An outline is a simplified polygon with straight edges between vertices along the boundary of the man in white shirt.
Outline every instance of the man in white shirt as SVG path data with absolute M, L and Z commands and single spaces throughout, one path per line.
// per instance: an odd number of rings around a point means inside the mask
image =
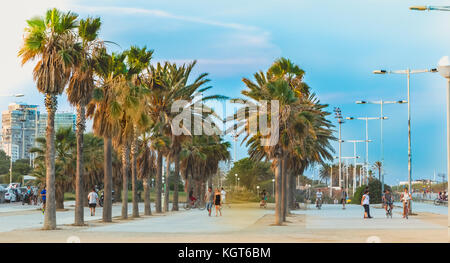
M 316 207 L 319 207 L 319 201 L 321 205 L 322 201 L 322 193 L 320 189 L 318 189 L 318 191 L 316 193 Z
M 92 189 L 92 190 L 88 195 L 89 209 L 90 207 L 91 216 L 95 216 L 95 211 L 96 205 L 99 199 L 97 193 L 96 194 L 95 189 Z

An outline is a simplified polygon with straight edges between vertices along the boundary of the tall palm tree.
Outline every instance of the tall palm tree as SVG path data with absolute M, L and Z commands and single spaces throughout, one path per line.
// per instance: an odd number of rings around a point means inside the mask
M 139 141 L 140 150 L 138 154 L 137 160 L 137 164 L 138 174 L 139 179 L 143 180 L 144 190 L 144 215 L 151 215 L 150 190 L 150 180 L 156 173 L 156 159 L 155 152 L 151 148 L 150 143 L 151 145 L 151 138 L 144 133 L 142 140 Z
M 259 117 L 260 111 L 243 107 L 233 118 L 237 118 L 238 122 L 239 133 L 245 133 L 250 157 L 256 160 L 260 160 L 264 158 L 272 160 L 272 167 L 275 171 L 276 187 L 275 197 L 276 203 L 275 223 L 280 224 L 284 221 L 288 212 L 288 200 L 292 200 L 292 174 L 305 169 L 310 162 L 320 162 L 331 157 L 330 153 L 331 147 L 328 140 L 332 139 L 330 125 L 325 118 L 327 114 L 321 110 L 327 105 L 320 105 L 314 94 L 309 94 L 309 87 L 302 81 L 304 71 L 288 60 L 283 58 L 276 61 L 266 73 L 261 72 L 254 74 L 255 82 L 245 78 L 243 80 L 248 89 L 241 92 L 250 99 L 243 103 L 256 103 L 255 106 L 261 106 L 260 101 L 279 100 L 279 139 L 268 146 L 263 146 L 261 142 L 265 137 L 259 132 L 253 132 L 249 130 L 250 122 Z M 247 118 L 241 116 L 256 116 Z M 266 117 L 270 121 L 271 115 Z
M 138 143 L 138 137 L 149 125 L 149 119 L 145 111 L 147 109 L 146 104 L 146 99 L 145 95 L 148 91 L 144 84 L 145 79 L 144 70 L 148 73 L 148 69 L 153 52 L 153 50 L 148 50 L 145 46 L 141 48 L 132 45 L 129 50 L 125 51 L 127 58 L 126 60 L 128 68 L 128 73 L 127 75 L 129 79 L 128 95 L 132 95 L 124 101 L 122 105 L 128 106 L 129 119 L 132 123 L 131 152 L 130 150 L 131 158 L 132 192 L 132 202 L 133 206 L 132 213 L 132 217 L 139 217 L 139 211 L 137 193 L 137 165 Z M 129 102 L 135 100 L 138 104 L 130 103 Z
M 174 103 L 180 100 L 187 102 L 183 109 L 191 108 L 193 117 L 195 115 L 201 118 L 194 118 L 195 125 L 203 125 L 206 119 L 203 113 L 203 109 L 210 110 L 201 102 L 212 99 L 222 99 L 224 96 L 213 95 L 202 98 L 201 101 L 195 100 L 197 95 L 210 89 L 212 87 L 202 87 L 209 81 L 206 77 L 206 73 L 201 74 L 191 83 L 187 83 L 191 72 L 196 63 L 195 61 L 187 65 L 184 64 L 180 66 L 167 62 L 163 64 L 159 63 L 155 66 L 151 66 L 151 77 L 148 81 L 148 86 L 151 90 L 148 96 L 149 114 L 152 121 L 158 129 L 152 130 L 162 136 L 170 137 L 170 145 L 157 152 L 165 155 L 168 165 L 174 162 L 175 184 L 175 188 L 173 200 L 173 210 L 178 210 L 178 185 L 179 177 L 181 144 L 187 137 L 191 136 L 190 131 L 186 130 L 188 134 L 176 135 L 174 130 L 173 120 L 180 112 L 172 112 L 172 107 Z M 161 182 L 159 172 L 162 168 L 158 167 L 163 163 L 157 159 L 158 171 L 156 179 L 157 194 L 156 201 L 156 211 L 161 213 L 160 206 L 161 195 L 159 190 Z M 168 208 L 168 202 L 164 205 Z
M 37 86 L 38 91 L 45 94 L 45 105 L 48 115 L 47 123 L 46 140 L 47 148 L 45 160 L 46 164 L 46 178 L 47 200 L 43 229 L 56 229 L 55 177 L 55 141 L 54 120 L 57 107 L 57 95 L 62 94 L 71 74 L 71 69 L 76 57 L 77 51 L 76 38 L 74 30 L 77 26 L 77 14 L 70 12 L 62 12 L 56 9 L 47 10 L 45 17 L 37 17 L 27 20 L 27 25 L 23 45 L 18 54 L 22 59 L 22 65 L 32 60 L 38 60 L 33 72 L 33 76 Z
M 112 222 L 112 201 L 113 159 L 112 138 L 118 134 L 119 130 L 119 124 L 117 119 L 121 114 L 121 107 L 117 100 L 116 90 L 115 86 L 122 85 L 121 75 L 124 73 L 125 67 L 124 61 L 125 57 L 123 54 L 107 54 L 106 49 L 102 49 L 99 56 L 101 61 L 96 69 L 97 74 L 99 77 L 97 88 L 94 89 L 92 99 L 87 106 L 86 113 L 88 117 L 93 119 L 93 130 L 95 135 L 103 137 L 104 141 L 104 193 L 103 222 Z
M 104 47 L 103 42 L 98 39 L 98 35 L 101 24 L 100 18 L 89 18 L 80 20 L 78 28 L 78 36 L 81 42 L 81 50 L 79 56 L 79 60 L 75 63 L 72 75 L 70 79 L 67 91 L 69 102 L 76 107 L 77 111 L 76 129 L 77 147 L 76 183 L 75 221 L 74 225 L 79 226 L 84 225 L 83 202 L 85 193 L 82 188 L 83 182 L 83 136 L 86 125 L 86 118 L 85 114 L 86 106 L 92 98 L 92 92 L 95 86 L 94 77 L 96 64 L 101 61 L 100 57 L 101 51 Z

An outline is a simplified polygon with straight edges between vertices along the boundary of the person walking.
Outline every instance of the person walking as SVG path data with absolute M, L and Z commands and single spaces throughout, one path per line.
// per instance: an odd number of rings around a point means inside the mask
M 347 193 L 344 188 L 345 187 L 341 187 L 341 202 L 343 206 L 342 209 L 345 209 L 345 205 L 347 201 Z
M 362 198 L 361 203 L 361 204 L 364 208 L 364 219 L 369 218 L 373 218 L 370 215 L 369 205 L 370 203 L 369 191 L 370 190 L 366 189 Z
M 208 191 L 205 193 L 204 200 L 206 203 L 206 208 L 208 211 L 209 216 L 211 216 L 212 205 L 214 200 L 214 194 L 212 192 L 212 187 L 208 187 Z
M 221 199 L 222 205 L 226 204 L 226 194 L 227 194 L 223 187 L 221 189 Z M 229 203 L 228 205 L 227 203 L 228 207 L 230 207 Z
M 220 216 L 222 216 L 221 211 L 221 193 L 218 188 L 215 189 L 214 197 L 215 213 L 216 217 L 217 217 L 217 213 L 219 210 Z
M 98 195 L 95 190 L 97 189 L 93 188 L 91 192 L 88 195 L 88 199 L 89 205 L 91 216 L 95 216 L 95 210 L 99 197 L 98 199 Z
M 42 206 L 42 211 L 43 215 L 45 213 L 46 203 L 46 188 L 44 185 L 43 189 L 40 194 L 41 194 Z

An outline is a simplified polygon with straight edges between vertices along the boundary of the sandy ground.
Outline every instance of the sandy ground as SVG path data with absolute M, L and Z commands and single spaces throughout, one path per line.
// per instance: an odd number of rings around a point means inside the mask
M 73 222 L 73 208 L 69 206 L 67 211 L 58 212 L 58 230 L 48 231 L 41 230 L 39 225 L 28 224 L 29 227 L 5 227 L 4 224 L 11 225 L 13 221 L 42 218 L 42 214 L 35 210 L 2 212 L 0 216 L 0 242 L 151 242 L 193 242 L 309 242 L 350 242 L 354 243 L 367 242 L 448 242 L 447 215 L 425 212 L 417 212 L 417 216 L 411 216 L 408 220 L 401 218 L 400 211 L 394 211 L 394 219 L 386 219 L 382 209 L 372 208 L 371 212 L 375 219 L 362 220 L 362 208 L 358 206 L 349 206 L 343 211 L 339 205 L 324 205 L 321 210 L 310 208 L 306 210 L 296 210 L 289 216 L 283 226 L 273 226 L 274 219 L 273 210 L 270 206 L 266 209 L 260 209 L 257 204 L 235 204 L 230 208 L 224 207 L 222 217 L 208 217 L 206 211 L 192 210 L 142 216 L 136 219 L 121 220 L 117 217 L 120 206 L 116 205 L 113 210 L 114 219 L 112 223 L 104 223 L 100 221 L 101 211 L 97 211 L 97 217 L 91 218 L 86 213 L 87 227 L 72 227 L 69 222 Z

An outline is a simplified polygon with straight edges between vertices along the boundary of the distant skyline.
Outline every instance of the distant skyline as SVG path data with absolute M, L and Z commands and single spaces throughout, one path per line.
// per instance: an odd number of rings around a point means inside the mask
M 238 1 L 185 1 L 181 0 L 161 1 L 132 0 L 128 1 L 105 0 L 93 1 L 62 1 L 52 0 L 34 1 L 16 0 L 4 5 L 0 11 L 0 20 L 2 32 L 0 75 L 2 81 L 0 99 L 2 112 L 10 102 L 21 101 L 31 104 L 38 104 L 43 112 L 43 95 L 38 93 L 33 82 L 31 71 L 34 65 L 21 66 L 17 54 L 27 19 L 35 15 L 43 15 L 46 9 L 55 7 L 76 12 L 82 17 L 91 16 L 100 16 L 103 22 L 101 38 L 118 43 L 109 47 L 113 50 L 121 50 L 133 45 L 145 46 L 155 50 L 153 62 L 168 60 L 181 63 L 198 59 L 198 65 L 194 73 L 208 72 L 213 88 L 211 93 L 222 94 L 232 97 L 239 97 L 244 85 L 240 79 L 249 78 L 258 70 L 266 70 L 276 58 L 287 57 L 306 71 L 305 80 L 323 103 L 329 104 L 331 114 L 334 107 L 340 107 L 344 116 L 379 116 L 379 105 L 355 105 L 355 100 L 397 100 L 406 99 L 406 75 L 375 75 L 371 72 L 376 69 L 417 69 L 437 67 L 437 62 L 442 56 L 450 55 L 450 34 L 445 34 L 450 26 L 450 12 L 414 12 L 407 8 L 413 5 L 448 5 L 448 1 L 425 1 L 352 0 L 336 1 L 293 0 L 275 1 L 264 0 Z M 411 76 L 412 145 L 413 179 L 433 178 L 433 172 L 446 174 L 446 121 L 445 80 L 437 73 L 425 73 Z M 384 151 L 386 182 L 390 184 L 407 180 L 407 105 L 385 105 L 384 114 L 390 118 L 384 122 Z M 369 157 L 371 163 L 381 159 L 379 139 L 380 135 L 379 121 L 369 121 L 370 150 Z M 364 139 L 365 131 L 364 121 L 347 121 L 342 127 L 343 139 Z M 58 102 L 58 108 L 64 111 L 73 110 L 63 95 Z M 343 155 L 353 155 L 353 144 L 343 144 Z M 238 159 L 246 156 L 246 147 L 238 147 Z M 26 97 L 16 99 L 4 96 L 22 92 Z M 358 155 L 365 156 L 364 144 L 358 146 Z M 337 125 L 334 116 L 330 115 L 333 124 Z M 312 171 L 305 173 L 310 176 Z

